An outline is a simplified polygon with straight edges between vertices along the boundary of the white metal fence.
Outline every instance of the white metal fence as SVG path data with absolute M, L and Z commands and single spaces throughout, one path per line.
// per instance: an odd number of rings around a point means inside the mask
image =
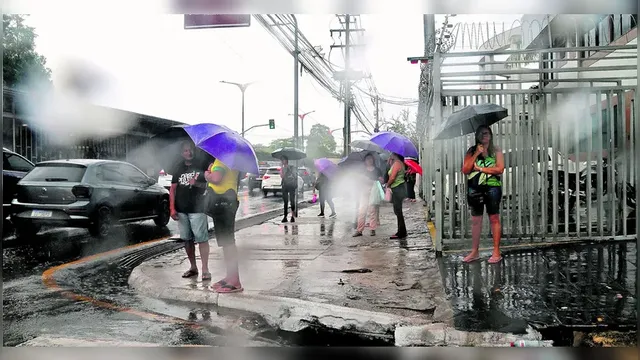
M 519 67 L 461 73 L 443 72 L 436 75 L 442 79 L 438 91 L 441 102 L 435 113 L 435 122 L 430 135 L 437 133 L 438 126 L 450 113 L 468 105 L 491 102 L 509 109 L 509 116 L 493 126 L 494 142 L 505 153 L 505 171 L 503 175 L 503 197 L 501 215 L 504 239 L 539 241 L 547 239 L 595 239 L 610 238 L 623 239 L 636 237 L 636 211 L 635 176 L 638 157 L 634 152 L 640 139 L 634 97 L 638 82 L 628 84 L 637 74 L 628 72 L 630 66 L 613 61 L 598 67 L 598 78 L 583 75 L 596 70 L 592 67 L 565 67 L 545 65 L 543 61 L 557 64 L 559 60 L 547 55 L 539 49 L 540 69 L 526 69 Z M 464 154 L 473 143 L 473 133 L 466 136 L 450 140 L 432 141 L 429 135 L 422 140 L 423 192 L 435 221 L 438 250 L 467 241 L 470 237 L 469 211 L 466 199 L 466 181 L 461 171 Z M 588 48 L 565 49 L 579 59 Z M 476 76 L 474 80 L 447 82 L 448 78 Z M 571 72 L 578 75 L 568 79 L 557 75 Z M 533 82 L 537 85 L 524 90 L 521 85 Z M 477 90 L 478 83 L 490 89 Z M 484 239 L 490 227 L 484 224 Z M 454 53 L 446 57 L 465 57 Z M 614 47 L 626 50 L 633 47 Z M 532 81 L 531 74 L 539 79 Z M 497 80 L 496 75 L 507 79 Z M 504 51 L 510 55 L 518 52 Z M 619 74 L 626 71 L 624 78 Z

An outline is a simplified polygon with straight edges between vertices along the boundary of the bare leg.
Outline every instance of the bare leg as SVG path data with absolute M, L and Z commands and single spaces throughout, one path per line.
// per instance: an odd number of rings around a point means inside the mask
M 493 238 L 493 252 L 491 258 L 496 261 L 499 260 L 501 255 L 499 247 L 501 238 L 501 227 L 500 218 L 498 214 L 489 216 L 491 227 L 492 234 Z
M 199 250 L 201 259 L 201 263 L 202 273 L 205 274 L 209 273 L 208 264 L 210 250 L 210 246 L 208 242 L 203 242 L 198 244 L 199 246 Z
M 225 281 L 229 284 L 234 286 L 237 288 L 241 288 L 240 278 L 239 277 L 238 254 L 236 245 L 223 246 L 223 253 L 226 266 L 226 270 L 227 274 Z
M 466 262 L 477 260 L 479 256 L 479 250 L 480 238 L 482 230 L 482 216 L 472 216 L 472 248 L 471 253 L 464 258 L 463 261 Z
M 195 247 L 195 243 L 192 241 L 187 241 L 185 244 L 185 249 L 190 265 L 190 270 L 197 271 L 198 271 L 197 264 L 196 265 Z

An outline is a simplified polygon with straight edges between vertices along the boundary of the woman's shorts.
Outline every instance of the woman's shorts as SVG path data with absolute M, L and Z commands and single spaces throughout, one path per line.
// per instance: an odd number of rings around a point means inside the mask
M 470 207 L 472 216 L 483 216 L 485 206 L 488 215 L 495 215 L 500 213 L 500 205 L 502 197 L 502 191 L 500 186 L 490 186 L 477 189 L 468 189 L 467 199 L 469 207 Z

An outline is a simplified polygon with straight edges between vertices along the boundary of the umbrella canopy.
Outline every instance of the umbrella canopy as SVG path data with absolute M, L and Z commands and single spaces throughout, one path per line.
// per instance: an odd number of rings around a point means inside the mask
M 274 151 L 273 153 L 272 151 L 272 156 L 277 159 L 282 159 L 280 158 L 285 157 L 289 160 L 301 160 L 306 158 L 308 156 L 304 152 L 298 149 L 291 147 L 286 147 Z
M 207 123 L 184 126 L 184 130 L 198 147 L 219 160 L 231 169 L 252 174 L 259 174 L 257 157 L 251 144 L 237 132 L 225 126 Z
M 411 171 L 415 173 L 417 173 L 421 175 L 423 174 L 423 171 L 421 167 L 415 160 L 411 159 L 405 159 L 405 164 L 409 169 Z
M 136 151 L 136 159 L 142 163 L 157 164 L 158 170 L 165 170 L 166 173 L 172 174 L 176 166 L 184 161 L 181 155 L 181 146 L 184 141 L 188 141 L 193 142 L 185 130 L 185 125 L 181 125 L 172 127 L 163 132 L 156 135 L 150 139 L 148 141 L 144 148 L 145 151 Z M 215 160 L 213 156 L 197 147 L 194 156 L 193 162 L 197 167 L 205 168 Z
M 382 153 L 386 152 L 386 151 L 376 144 L 369 140 L 355 140 L 350 143 L 351 148 L 352 147 L 358 149 L 380 153 Z
M 397 133 L 389 131 L 385 131 L 376 134 L 372 136 L 371 141 L 385 150 L 391 152 L 398 154 L 404 157 L 418 157 L 418 151 L 414 144 L 406 137 Z
M 314 161 L 314 164 L 317 170 L 321 173 L 327 176 L 333 176 L 335 173 L 337 169 L 337 165 L 335 164 L 330 160 L 326 158 L 319 158 Z
M 435 138 L 437 140 L 450 139 L 472 133 L 481 125 L 490 126 L 508 116 L 508 110 L 498 105 L 489 103 L 487 104 L 469 105 L 462 109 L 451 114 L 444 124 L 441 130 Z
M 367 155 L 372 155 L 377 166 L 380 161 L 380 155 L 374 152 L 370 151 L 361 151 L 355 152 L 350 153 L 347 157 L 343 158 L 338 164 L 339 168 L 340 167 L 359 165 L 364 165 L 364 161 Z

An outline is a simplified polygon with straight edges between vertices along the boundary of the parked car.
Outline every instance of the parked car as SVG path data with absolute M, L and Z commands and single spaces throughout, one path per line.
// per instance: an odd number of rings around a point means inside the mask
M 17 184 L 17 195 L 11 206 L 11 218 L 18 236 L 34 236 L 43 226 L 87 228 L 93 236 L 103 237 L 108 235 L 113 225 L 117 223 L 125 223 L 152 219 L 158 227 L 166 226 L 170 219 L 169 202 L 169 192 L 164 188 L 137 168 L 129 163 L 118 161 L 87 159 L 42 161 Z
M 9 215 L 10 211 L 11 203 L 15 195 L 18 182 L 30 171 L 36 166 L 30 161 L 18 154 L 3 147 L 3 186 L 3 212 L 4 216 L 3 223 L 3 234 L 8 233 L 12 226 Z
M 259 170 L 259 175 L 251 174 L 248 175 L 248 187 L 249 193 L 252 193 L 254 189 L 261 189 L 262 179 L 262 178 L 267 171 L 269 167 L 260 167 Z
M 301 178 L 302 176 L 303 182 L 304 180 L 304 185 L 306 188 L 310 188 L 313 184 L 314 182 L 314 178 L 312 173 L 308 168 L 304 167 L 299 167 L 298 169 L 298 173 Z
M 273 193 L 275 195 L 282 192 L 282 179 L 280 173 L 282 167 L 269 167 L 263 177 L 262 176 L 261 189 L 265 198 L 269 192 Z M 304 193 L 304 181 L 302 177 L 298 176 L 298 189 L 299 193 Z

